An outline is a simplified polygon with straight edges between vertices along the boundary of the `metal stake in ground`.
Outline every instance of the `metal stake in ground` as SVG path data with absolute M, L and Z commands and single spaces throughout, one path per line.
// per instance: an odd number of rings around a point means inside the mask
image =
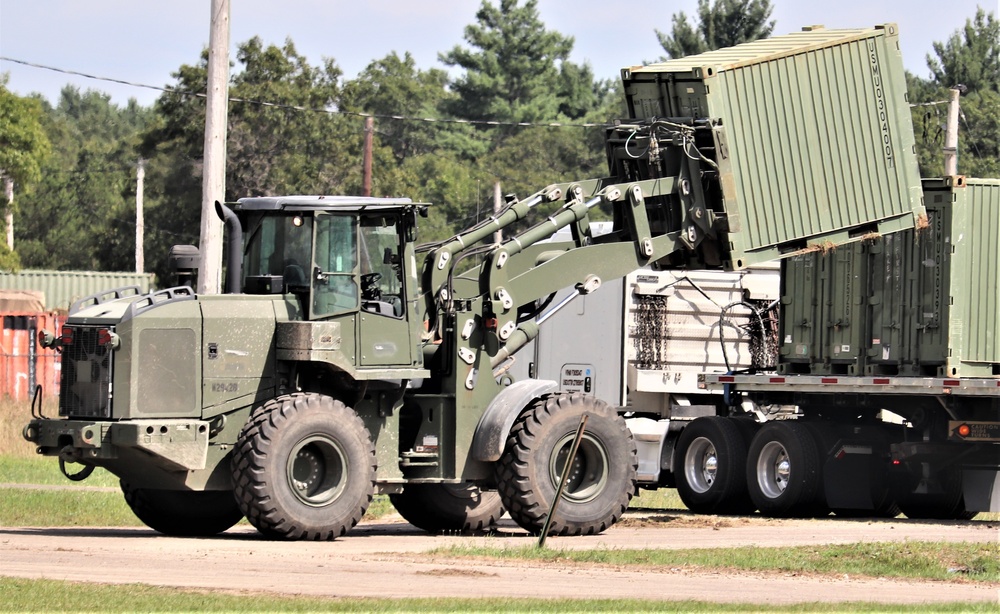
M 577 433 L 565 462 L 557 491 L 551 505 L 540 535 L 538 546 L 540 548 L 544 547 L 546 538 L 549 532 L 551 522 L 556 509 L 557 505 L 563 494 L 570 470 L 575 457 L 584 432 L 588 417 L 585 413 L 582 417 Z

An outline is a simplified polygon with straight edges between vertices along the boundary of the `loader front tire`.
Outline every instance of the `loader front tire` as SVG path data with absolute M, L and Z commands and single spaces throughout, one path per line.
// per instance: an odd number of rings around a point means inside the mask
M 254 412 L 239 436 L 232 460 L 233 479 L 237 503 L 249 521 L 265 536 L 279 539 L 330 540 L 345 534 L 361 519 L 373 498 L 376 466 L 375 451 L 368 431 L 358 415 L 342 403 L 328 396 L 314 393 L 296 393 L 275 398 Z

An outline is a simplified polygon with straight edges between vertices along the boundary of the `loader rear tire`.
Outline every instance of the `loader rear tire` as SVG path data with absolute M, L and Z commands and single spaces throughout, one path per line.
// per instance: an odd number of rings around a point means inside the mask
M 243 514 L 237 504 L 232 492 L 228 491 L 185 491 L 141 488 L 134 488 L 123 480 L 119 482 L 126 502 L 137 517 L 150 528 L 165 535 L 183 537 L 203 537 L 215 535 L 225 531 L 233 526 L 243 518 Z
M 251 524 L 267 537 L 282 539 L 330 540 L 345 534 L 361 519 L 373 498 L 376 463 L 375 451 L 368 431 L 357 413 L 329 396 L 313 393 L 296 393 L 275 398 L 254 412 L 239 436 L 232 460 L 233 480 L 237 502 Z
M 485 491 L 470 483 L 463 484 L 414 484 L 406 485 L 402 492 L 390 494 L 389 499 L 402 517 L 418 528 L 431 533 L 487 533 L 495 529 L 496 521 L 504 514 L 503 506 L 498 493 L 494 491 Z
M 497 467 L 498 492 L 505 508 L 516 523 L 531 534 L 541 534 L 556 494 L 565 463 L 583 415 L 588 415 L 588 421 L 562 497 L 557 506 L 549 528 L 549 535 L 587 535 L 600 533 L 615 524 L 625 510 L 636 488 L 637 457 L 635 443 L 622 418 L 605 402 L 580 394 L 555 394 L 544 396 L 528 406 L 514 423 Z

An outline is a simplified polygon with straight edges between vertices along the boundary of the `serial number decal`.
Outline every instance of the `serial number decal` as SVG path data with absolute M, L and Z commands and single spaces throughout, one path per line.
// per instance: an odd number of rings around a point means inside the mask
M 891 141 L 887 107 L 885 97 L 884 86 L 875 41 L 871 38 L 868 42 L 868 49 L 876 98 L 877 116 L 881 134 L 881 146 L 889 168 L 894 167 L 894 155 Z
M 211 391 L 214 393 L 233 393 L 238 392 L 239 386 L 238 382 L 215 382 L 211 384 Z

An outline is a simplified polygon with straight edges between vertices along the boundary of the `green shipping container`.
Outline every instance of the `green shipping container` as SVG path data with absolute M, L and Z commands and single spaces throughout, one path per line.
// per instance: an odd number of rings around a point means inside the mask
M 937 377 L 1000 377 L 1000 258 L 1000 180 L 955 178 L 923 180 L 927 220 L 923 227 L 863 242 L 851 247 L 786 259 L 783 263 L 780 370 L 785 373 L 891 375 Z
M 737 269 L 774 258 L 913 227 L 923 214 L 921 185 L 914 148 L 914 138 L 896 25 L 890 24 L 869 29 L 829 30 L 817 28 L 642 67 L 627 68 L 621 71 L 630 117 L 692 118 L 713 123 L 723 205 L 729 228 L 728 235 L 730 266 Z
M 967 179 L 959 178 L 924 180 L 925 201 L 930 208 L 941 208 L 940 223 L 931 224 L 944 236 L 944 249 L 922 252 L 921 291 L 920 306 L 916 321 L 918 344 L 917 359 L 924 372 L 936 367 L 936 375 L 950 377 L 988 377 L 1000 374 L 1000 280 L 1000 180 Z M 932 263 L 929 257 L 941 257 L 940 263 Z

